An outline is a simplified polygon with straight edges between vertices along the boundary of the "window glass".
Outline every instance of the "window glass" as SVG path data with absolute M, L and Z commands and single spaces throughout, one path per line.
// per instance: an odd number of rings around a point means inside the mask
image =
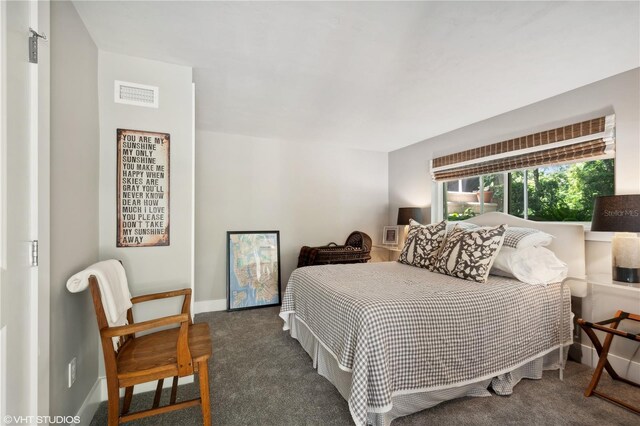
M 474 177 L 476 178 L 464 179 L 444 183 L 446 190 L 444 200 L 444 216 L 450 221 L 455 221 L 464 220 L 474 216 L 480 213 L 478 191 L 480 184 L 480 177 Z
M 468 219 L 478 214 L 494 211 L 506 211 L 512 215 L 538 221 L 590 221 L 595 197 L 614 194 L 614 159 L 607 159 L 579 163 L 536 168 L 530 170 L 496 174 L 444 183 L 444 217 L 451 221 Z
M 569 166 L 568 165 L 556 166 L 533 169 L 528 172 L 527 189 L 528 187 L 528 207 L 527 211 L 528 219 L 539 221 L 552 221 L 575 220 L 568 207 L 565 199 L 568 185 L 567 172 Z
M 508 214 L 523 218 L 524 218 L 524 212 L 525 208 L 524 199 L 524 181 L 525 175 L 524 171 L 517 171 L 515 172 L 508 173 Z
M 596 196 L 614 195 L 614 159 L 587 162 L 534 169 L 529 172 L 528 187 L 528 218 L 532 220 L 545 221 L 591 221 L 593 203 Z
M 499 174 L 487 175 L 483 176 L 483 181 L 484 189 L 483 187 L 484 200 L 483 213 L 492 212 L 496 211 L 500 212 L 504 212 L 504 196 L 505 192 L 504 187 L 505 173 L 501 173 Z

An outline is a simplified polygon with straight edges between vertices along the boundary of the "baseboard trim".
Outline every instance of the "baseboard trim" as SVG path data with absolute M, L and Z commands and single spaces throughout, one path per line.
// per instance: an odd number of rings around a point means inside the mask
M 79 426 L 88 426 L 91 422 L 99 405 L 102 400 L 101 389 L 101 379 L 103 378 L 98 377 L 77 413 L 77 417 L 80 419 Z
M 607 358 L 610 363 L 616 372 L 622 377 L 635 382 L 640 382 L 640 362 L 630 360 L 620 356 L 616 355 L 610 353 Z M 582 357 L 581 363 L 594 368 L 596 367 L 599 359 L 596 350 L 589 345 L 580 344 Z
M 194 314 L 209 312 L 225 311 L 227 308 L 227 299 L 213 299 L 215 300 L 210 300 L 196 301 L 194 305 Z

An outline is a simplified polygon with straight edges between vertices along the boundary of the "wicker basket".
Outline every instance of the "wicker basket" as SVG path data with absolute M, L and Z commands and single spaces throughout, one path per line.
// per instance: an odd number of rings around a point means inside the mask
M 301 248 L 298 261 L 298 267 L 317 265 L 334 264 L 367 263 L 371 258 L 370 253 L 372 245 L 372 240 L 366 233 L 358 231 L 354 231 L 348 237 L 344 245 L 338 245 L 332 242 L 325 246 L 315 247 L 305 246 Z

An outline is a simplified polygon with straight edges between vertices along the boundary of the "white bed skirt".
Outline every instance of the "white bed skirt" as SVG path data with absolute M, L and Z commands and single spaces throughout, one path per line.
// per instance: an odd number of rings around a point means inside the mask
M 446 401 L 462 397 L 489 397 L 493 395 L 487 390 L 490 385 L 497 395 L 510 395 L 515 385 L 523 378 L 534 379 L 541 379 L 543 370 L 559 369 L 558 350 L 556 349 L 505 374 L 489 379 L 480 380 L 476 382 L 460 386 L 432 391 L 420 391 L 392 396 L 392 408 L 386 412 L 367 412 L 367 424 L 374 426 L 389 426 L 394 419 L 421 411 Z M 310 356 L 318 373 L 330 381 L 348 402 L 351 386 L 351 373 L 340 368 L 337 361 L 331 353 L 323 346 L 302 321 L 298 320 L 292 312 L 289 317 L 290 331 L 292 337 L 298 340 L 301 345 Z M 564 362 L 566 362 L 568 350 L 564 350 Z

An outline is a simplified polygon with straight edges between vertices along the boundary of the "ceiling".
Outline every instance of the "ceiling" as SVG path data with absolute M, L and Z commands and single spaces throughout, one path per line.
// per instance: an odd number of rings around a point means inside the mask
M 225 2 L 121 2 L 77 1 L 73 2 L 99 49 L 194 67 L 196 87 L 196 125 L 197 129 L 306 143 L 335 145 L 388 152 L 640 66 L 640 10 L 638 2 Z

